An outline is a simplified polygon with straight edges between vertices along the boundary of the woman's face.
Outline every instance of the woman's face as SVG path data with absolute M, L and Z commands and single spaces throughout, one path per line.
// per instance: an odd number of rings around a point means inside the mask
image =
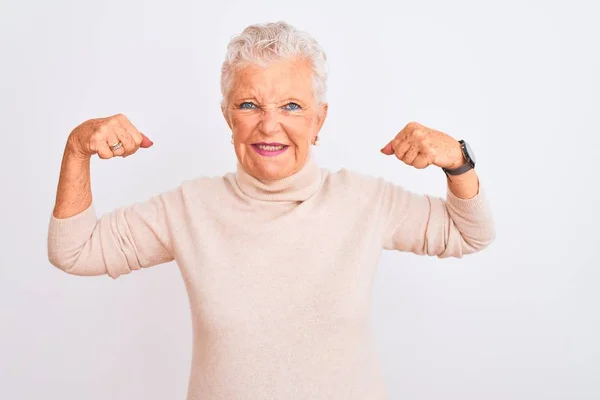
M 279 179 L 289 176 L 300 170 L 308 158 L 310 147 L 322 126 L 327 114 L 327 105 L 318 105 L 313 93 L 312 70 L 309 62 L 301 60 L 274 63 L 264 69 L 258 66 L 249 66 L 239 70 L 235 73 L 232 86 L 223 113 L 233 134 L 236 155 L 241 165 L 250 174 L 262 181 Z

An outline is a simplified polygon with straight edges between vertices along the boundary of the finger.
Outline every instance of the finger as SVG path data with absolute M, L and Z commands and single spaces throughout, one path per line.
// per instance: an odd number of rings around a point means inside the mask
M 104 141 L 100 142 L 96 145 L 97 149 L 97 153 L 100 159 L 109 159 L 114 157 L 115 156 L 113 152 L 108 143 L 104 140 Z
M 381 149 L 379 150 L 384 154 L 388 155 L 397 154 L 396 150 L 400 145 L 407 137 L 407 132 L 409 131 L 408 127 L 404 127 L 396 136 L 396 137 L 387 144 Z
M 418 169 L 423 169 L 431 165 L 432 161 L 432 157 L 429 155 L 425 153 L 419 153 L 415 159 L 413 160 L 412 165 L 413 166 Z
M 402 161 L 409 165 L 413 165 L 413 163 L 416 158 L 419 154 L 419 146 L 414 143 L 413 142 L 401 158 Z
M 114 127 L 107 132 L 106 139 L 106 143 L 109 148 L 111 152 L 114 156 L 121 156 L 126 152 L 122 143 L 121 143 L 120 147 L 115 149 L 115 146 L 118 146 L 121 141 L 121 139 L 117 133 L 117 129 Z
M 136 152 L 139 147 L 146 148 L 150 147 L 154 144 L 149 138 L 142 133 L 133 125 L 129 119 L 124 116 L 121 116 L 120 121 L 123 126 L 131 136 L 136 146 Z
M 124 128 L 122 124 L 115 127 L 115 131 L 120 141 L 122 142 L 124 151 L 122 155 L 124 158 L 136 152 L 138 147 L 130 133 Z
M 394 150 L 392 146 L 393 140 L 387 144 L 380 150 L 383 154 L 390 155 L 394 154 Z
M 411 141 L 405 139 L 395 144 L 393 144 L 395 156 L 400 160 L 404 161 L 403 159 L 406 153 L 409 149 L 411 146 Z
M 140 143 L 140 147 L 143 148 L 147 148 L 151 147 L 154 143 L 146 136 L 142 133 L 142 142 Z
M 123 143 L 125 151 L 124 150 L 123 158 L 133 154 L 137 151 L 142 140 L 141 135 L 133 125 L 128 119 L 127 117 L 122 114 L 116 115 L 116 118 L 118 127 L 116 128 L 118 133 L 119 137 Z

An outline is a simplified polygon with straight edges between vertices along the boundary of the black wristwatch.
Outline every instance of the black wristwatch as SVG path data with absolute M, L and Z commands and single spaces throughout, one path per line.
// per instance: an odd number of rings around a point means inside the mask
M 459 140 L 461 147 L 462 152 L 466 160 L 466 163 L 459 167 L 455 169 L 449 169 L 443 168 L 444 172 L 449 175 L 460 175 L 474 168 L 475 166 L 475 156 L 472 150 L 468 144 L 463 140 Z

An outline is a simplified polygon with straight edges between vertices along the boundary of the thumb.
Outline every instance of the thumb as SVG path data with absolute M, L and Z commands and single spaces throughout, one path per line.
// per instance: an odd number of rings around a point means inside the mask
M 392 141 L 389 142 L 389 143 L 380 150 L 383 154 L 387 155 L 391 155 L 394 154 L 394 151 L 392 147 Z
M 146 136 L 142 133 L 142 141 L 140 145 L 141 148 L 147 148 L 151 147 L 154 143 Z

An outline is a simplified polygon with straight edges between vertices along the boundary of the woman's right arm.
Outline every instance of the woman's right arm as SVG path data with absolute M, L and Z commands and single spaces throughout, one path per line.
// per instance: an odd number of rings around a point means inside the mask
M 97 218 L 93 206 L 90 179 L 90 159 L 95 153 L 104 160 L 118 156 L 123 157 L 133 154 L 141 147 L 150 147 L 153 143 L 142 134 L 122 114 L 111 117 L 91 120 L 80 125 L 69 135 L 63 156 L 54 209 L 50 221 L 48 235 L 48 257 L 52 264 L 68 273 L 76 275 L 98 275 L 107 274 L 114 278 L 137 269 L 167 262 L 173 259 L 170 240 L 168 210 L 169 204 L 181 202 L 180 188 L 156 196 L 145 202 L 121 208 Z M 123 144 L 114 150 L 110 146 L 119 142 Z

